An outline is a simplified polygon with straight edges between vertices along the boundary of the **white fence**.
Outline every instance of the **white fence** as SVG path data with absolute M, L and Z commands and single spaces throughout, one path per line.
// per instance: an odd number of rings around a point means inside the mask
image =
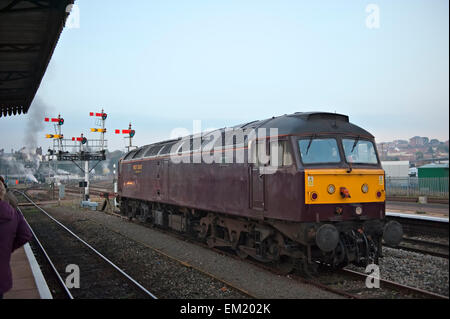
M 424 178 L 412 177 L 386 177 L 386 192 L 387 196 L 431 196 L 436 197 L 449 198 L 449 178 L 447 177 Z

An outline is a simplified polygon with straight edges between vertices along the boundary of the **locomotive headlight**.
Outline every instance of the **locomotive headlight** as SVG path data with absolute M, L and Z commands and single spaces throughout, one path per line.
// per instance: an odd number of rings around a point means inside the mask
M 367 184 L 363 184 L 361 188 L 361 189 L 363 193 L 367 193 L 369 190 L 369 186 Z
M 328 186 L 327 190 L 330 195 L 334 193 L 335 191 L 335 186 L 332 184 L 328 185 Z
M 357 206 L 355 209 L 356 216 L 357 215 L 361 215 L 363 210 L 362 211 L 362 207 L 361 206 Z

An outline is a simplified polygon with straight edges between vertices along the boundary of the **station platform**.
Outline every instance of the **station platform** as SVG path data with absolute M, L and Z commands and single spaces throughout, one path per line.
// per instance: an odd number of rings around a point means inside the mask
M 52 296 L 42 273 L 39 265 L 37 262 L 29 244 L 28 243 L 14 252 L 11 257 L 11 266 L 13 278 L 13 287 L 11 290 L 4 294 L 4 299 L 52 299 Z
M 440 218 L 449 219 L 449 204 L 424 204 L 408 202 L 392 201 L 386 201 L 386 212 L 390 212 L 392 213 L 413 215 L 435 217 Z

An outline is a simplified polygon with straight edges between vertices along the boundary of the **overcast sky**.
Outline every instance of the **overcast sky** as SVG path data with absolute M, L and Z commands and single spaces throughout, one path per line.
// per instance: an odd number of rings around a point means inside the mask
M 65 28 L 62 34 L 30 112 L 35 108 L 36 118 L 41 119 L 61 113 L 66 120 L 62 130 L 66 137 L 78 136 L 96 125 L 88 112 L 100 112 L 102 106 L 109 115 L 107 124 L 110 149 L 124 149 L 124 138 L 111 133 L 117 128 L 126 128 L 131 120 L 136 130 L 135 144 L 142 145 L 169 138 L 172 130 L 181 127 L 192 130 L 192 120 L 202 120 L 202 129 L 227 126 L 299 111 L 327 111 L 347 114 L 352 122 L 370 131 L 378 142 L 405 139 L 418 135 L 447 140 L 449 129 L 449 2 L 445 0 L 347 1 L 249 0 L 158 1 L 142 0 L 124 1 L 76 0 L 79 10 L 79 28 Z M 31 115 L 0 118 L 0 133 L 8 138 L 1 138 L 0 148 L 15 149 L 23 146 Z M 37 143 L 46 149 L 51 144 L 43 136 L 53 130 L 48 124 L 37 136 Z M 365 12 L 369 3 L 375 4 L 377 10 Z M 41 114 L 44 104 L 48 111 Z M 379 25 L 375 19 L 378 11 Z

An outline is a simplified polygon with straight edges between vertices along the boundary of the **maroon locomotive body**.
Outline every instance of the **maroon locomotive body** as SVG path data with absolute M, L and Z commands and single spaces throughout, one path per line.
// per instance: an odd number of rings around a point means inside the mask
M 204 134 L 147 145 L 129 152 L 119 163 L 119 193 L 121 212 L 130 217 L 192 235 L 206 241 L 210 246 L 231 247 L 242 257 L 250 256 L 263 262 L 276 263 L 282 270 L 289 271 L 296 265 L 308 272 L 316 267 L 317 262 L 334 266 L 342 266 L 349 263 L 366 264 L 377 260 L 380 255 L 382 238 L 394 245 L 401 240 L 401 225 L 384 222 L 385 207 L 384 176 L 376 150 L 373 135 L 350 123 L 347 116 L 329 113 L 296 113 L 237 126 L 230 130 L 223 129 Z M 205 160 L 204 155 L 213 156 L 214 162 Z M 243 138 L 236 137 L 236 131 L 244 132 Z M 269 161 L 260 160 L 265 156 Z

